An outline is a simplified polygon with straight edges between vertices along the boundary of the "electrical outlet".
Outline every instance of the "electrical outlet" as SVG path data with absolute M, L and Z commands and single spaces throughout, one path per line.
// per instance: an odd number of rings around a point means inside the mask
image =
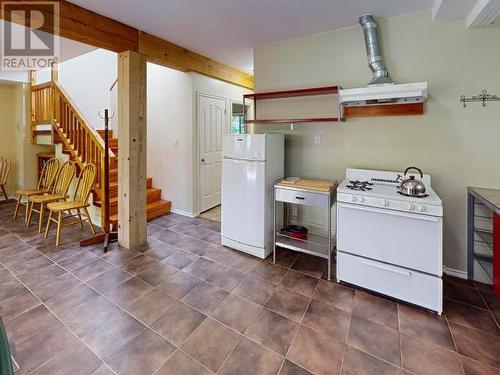
M 320 134 L 316 134 L 314 137 L 314 143 L 316 144 L 320 144 L 321 142 L 321 136 Z
M 296 206 L 292 206 L 291 209 L 291 214 L 293 217 L 297 217 L 298 215 L 298 207 Z

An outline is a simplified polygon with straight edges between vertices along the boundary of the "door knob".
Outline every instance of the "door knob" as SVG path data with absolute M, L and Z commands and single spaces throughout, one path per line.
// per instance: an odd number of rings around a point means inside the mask
M 205 163 L 203 162 L 205 162 L 205 158 L 201 158 L 201 162 Z

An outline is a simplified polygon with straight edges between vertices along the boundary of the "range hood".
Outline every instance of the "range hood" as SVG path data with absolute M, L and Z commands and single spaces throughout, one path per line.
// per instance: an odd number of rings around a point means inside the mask
M 359 22 L 362 27 L 365 41 L 368 64 L 373 73 L 373 77 L 367 87 L 339 90 L 339 103 L 345 106 L 361 106 L 391 104 L 400 104 L 424 102 L 427 97 L 427 82 L 412 83 L 406 84 L 394 84 L 391 78 L 381 55 L 381 50 L 377 30 L 377 24 L 372 15 L 364 15 L 359 18 Z

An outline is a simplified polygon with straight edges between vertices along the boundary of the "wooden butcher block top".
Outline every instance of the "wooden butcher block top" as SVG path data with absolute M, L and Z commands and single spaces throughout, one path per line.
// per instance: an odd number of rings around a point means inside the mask
M 337 186 L 337 181 L 331 180 L 323 180 L 305 179 L 301 178 L 297 180 L 289 180 L 285 179 L 279 182 L 276 186 L 281 187 L 291 187 L 301 189 L 312 190 L 317 191 L 328 192 L 332 190 L 333 188 Z

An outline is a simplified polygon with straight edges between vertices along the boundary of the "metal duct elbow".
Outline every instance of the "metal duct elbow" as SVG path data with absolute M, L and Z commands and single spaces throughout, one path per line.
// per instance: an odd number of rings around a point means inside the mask
M 369 85 L 386 84 L 393 84 L 381 55 L 380 45 L 377 30 L 377 24 L 372 15 L 364 15 L 359 18 L 359 22 L 363 30 L 365 40 L 365 44 L 369 66 L 373 73 L 374 77 L 369 83 Z

